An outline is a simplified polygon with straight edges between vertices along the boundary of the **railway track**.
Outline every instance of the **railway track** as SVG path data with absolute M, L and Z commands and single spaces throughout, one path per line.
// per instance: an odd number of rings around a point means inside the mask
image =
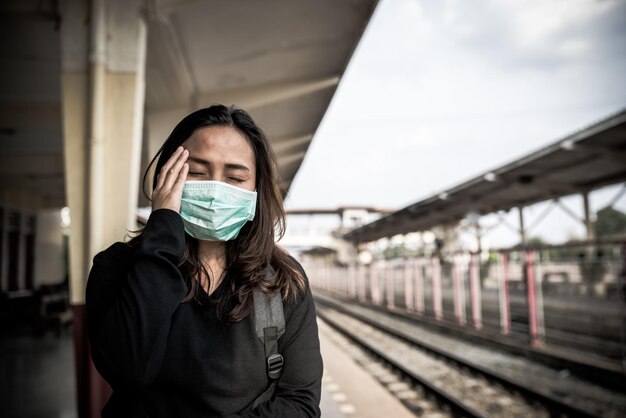
M 387 365 L 404 379 L 420 387 L 454 416 L 475 417 L 525 417 L 529 416 L 538 417 L 560 416 L 577 417 L 592 417 L 596 415 L 569 404 L 565 401 L 512 381 L 505 377 L 420 342 L 381 324 L 350 313 L 343 312 L 340 307 L 317 300 L 318 316 L 335 330 L 379 361 Z

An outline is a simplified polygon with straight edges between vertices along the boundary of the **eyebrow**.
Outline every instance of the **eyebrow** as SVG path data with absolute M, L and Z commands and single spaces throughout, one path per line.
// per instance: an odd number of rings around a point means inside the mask
M 246 166 L 242 164 L 232 163 L 226 163 L 225 166 L 228 169 L 237 169 L 249 171 L 251 170 Z M 210 166 L 212 165 L 209 161 L 196 157 L 188 156 L 188 160 Z

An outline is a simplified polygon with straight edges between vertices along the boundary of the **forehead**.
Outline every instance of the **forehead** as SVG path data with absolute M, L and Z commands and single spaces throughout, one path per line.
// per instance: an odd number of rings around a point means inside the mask
M 254 152 L 252 147 L 248 140 L 241 132 L 234 128 L 226 126 L 216 126 L 197 129 L 182 145 L 189 150 L 190 156 L 195 156 L 212 161 L 235 162 L 246 163 L 249 165 L 254 164 Z

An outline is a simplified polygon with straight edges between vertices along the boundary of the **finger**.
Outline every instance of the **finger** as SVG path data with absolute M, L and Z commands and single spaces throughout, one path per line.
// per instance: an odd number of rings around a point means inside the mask
M 161 189 L 164 183 L 167 176 L 168 171 L 173 164 L 176 158 L 178 158 L 178 154 L 182 151 L 182 146 L 179 146 L 172 154 L 168 160 L 164 164 L 161 168 L 158 174 L 157 179 L 157 184 L 155 189 Z
M 172 192 L 177 194 L 178 195 L 182 195 L 182 190 L 184 186 L 184 184 L 187 178 L 187 174 L 189 169 L 189 164 L 185 162 L 182 167 L 174 184 L 172 187 Z
M 184 150 L 178 158 L 172 168 L 169 169 L 163 185 L 163 189 L 167 191 L 171 189 L 178 177 L 180 171 L 188 156 L 188 151 Z
M 157 177 L 157 184 L 156 188 L 162 188 L 168 173 L 170 169 L 183 151 L 183 147 L 179 146 L 162 167 Z

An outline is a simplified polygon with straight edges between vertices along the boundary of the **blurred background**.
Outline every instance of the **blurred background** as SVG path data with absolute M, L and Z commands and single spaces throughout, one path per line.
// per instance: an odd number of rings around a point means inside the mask
M 325 366 L 321 406 L 324 417 L 430 416 L 624 416 L 626 409 L 626 13 L 625 0 L 436 1 L 432 0 L 236 0 L 7 0 L 0 4 L 0 310 L 0 398 L 4 417 L 97 417 L 111 392 L 91 363 L 84 323 L 84 289 L 93 256 L 147 222 L 151 204 L 142 192 L 141 176 L 176 122 L 193 110 L 216 103 L 234 104 L 248 110 L 268 135 L 277 156 L 288 215 L 286 235 L 278 242 L 303 262 L 313 288 Z

